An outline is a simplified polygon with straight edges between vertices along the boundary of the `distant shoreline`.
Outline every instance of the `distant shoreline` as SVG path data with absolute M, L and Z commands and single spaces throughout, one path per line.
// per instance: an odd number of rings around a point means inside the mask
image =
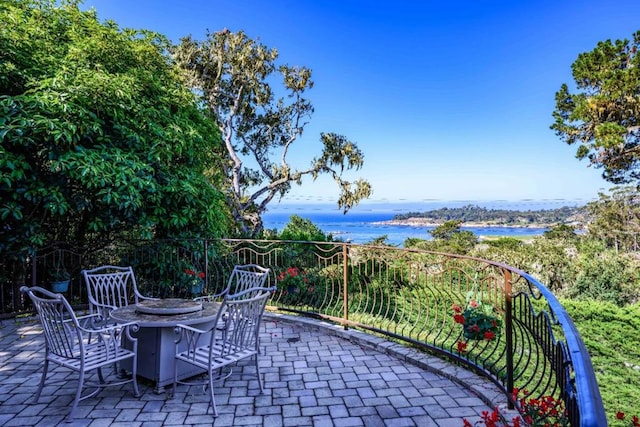
M 523 224 L 504 224 L 492 222 L 463 222 L 460 226 L 463 228 L 467 227 L 472 228 L 488 228 L 492 227 L 501 228 L 537 228 L 539 229 L 551 227 L 556 224 L 539 224 L 535 223 Z M 446 221 L 437 222 L 423 218 L 407 218 L 409 219 L 380 221 L 372 222 L 372 224 L 379 225 L 394 225 L 416 227 L 437 227 L 443 224 Z

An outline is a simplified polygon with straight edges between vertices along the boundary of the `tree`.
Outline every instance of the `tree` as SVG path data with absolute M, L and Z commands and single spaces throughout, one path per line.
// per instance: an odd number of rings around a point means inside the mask
M 449 220 L 429 231 L 434 240 L 451 240 L 454 235 L 461 232 L 461 228 L 462 220 Z
M 588 158 L 592 166 L 603 169 L 603 178 L 615 184 L 635 182 L 640 185 L 640 58 L 637 53 L 640 36 L 640 32 L 633 33 L 633 41 L 621 40 L 599 42 L 593 51 L 581 53 L 572 65 L 572 72 L 578 91 L 570 94 L 568 86 L 564 83 L 556 94 L 556 106 L 553 116 L 555 121 L 551 127 L 559 137 L 569 145 L 578 144 L 576 155 L 578 159 Z
M 277 64 L 278 52 L 250 39 L 241 31 L 235 33 L 225 30 L 207 34 L 206 40 L 199 42 L 189 37 L 184 38 L 174 52 L 175 61 L 185 70 L 188 84 L 201 94 L 221 132 L 227 153 L 227 161 L 223 164 L 226 177 L 226 196 L 241 233 L 255 236 L 262 228 L 261 215 L 275 197 L 285 195 L 293 184 L 301 185 L 304 177 L 315 179 L 321 174 L 331 174 L 341 191 L 337 204 L 346 212 L 354 205 L 371 195 L 371 185 L 361 178 L 351 183 L 343 178 L 343 171 L 351 169 L 359 169 L 363 164 L 364 157 L 357 145 L 341 135 L 333 133 L 321 133 L 320 137 L 323 147 L 321 154 L 313 160 L 308 168 L 296 169 L 289 159 L 292 144 L 300 137 L 313 111 L 311 103 L 304 97 L 305 91 L 312 88 L 311 69 Z M 287 95 L 276 98 L 276 90 L 271 86 L 279 72 L 283 87 L 279 92 Z
M 280 239 L 285 240 L 308 241 L 324 242 L 330 240 L 320 228 L 308 219 L 303 218 L 297 215 L 291 215 L 289 221 L 285 226 L 279 236 Z
M 577 235 L 574 227 L 566 224 L 557 224 L 548 228 L 550 229 L 544 231 L 543 236 L 548 239 L 562 239 L 571 241 L 577 239 Z
M 577 274 L 567 295 L 572 299 L 581 300 L 592 299 L 602 301 L 609 301 L 621 306 L 637 302 L 640 289 L 637 276 L 638 262 L 636 258 L 604 247 L 603 242 L 587 238 L 580 246 L 580 253 L 576 263 Z
M 220 150 L 221 140 L 213 123 L 198 106 L 197 99 L 179 78 L 167 55 L 169 44 L 165 37 L 146 31 L 122 30 L 113 22 L 99 23 L 94 11 L 79 11 L 78 1 L 9 0 L 0 9 L 0 21 L 5 23 L 0 34 L 0 251 L 22 251 L 56 239 L 81 245 L 87 242 L 104 243 L 123 235 L 130 237 L 170 237 L 187 235 L 220 236 L 226 228 L 227 220 L 224 199 L 216 187 L 221 178 L 214 174 L 204 175 L 216 164 L 215 149 Z
M 465 254 L 472 250 L 478 242 L 477 236 L 472 232 L 468 230 L 461 230 L 462 221 L 458 220 L 449 220 L 451 221 L 446 221 L 429 232 L 434 240 L 434 250 L 461 254 Z
M 625 252 L 638 251 L 640 247 L 639 237 L 640 233 L 640 194 L 636 188 L 629 186 L 615 187 L 610 190 L 610 194 L 599 193 L 599 200 L 590 202 L 587 206 L 590 217 L 588 228 L 589 236 L 602 241 L 609 247 L 615 250 Z

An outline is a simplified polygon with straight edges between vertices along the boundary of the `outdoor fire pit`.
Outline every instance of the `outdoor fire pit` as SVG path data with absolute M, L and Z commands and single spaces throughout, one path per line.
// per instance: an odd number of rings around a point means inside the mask
M 141 301 L 136 304 L 136 311 L 143 314 L 164 315 L 175 315 L 192 313 L 202 310 L 202 302 L 184 299 L 168 298 L 169 299 L 147 300 Z

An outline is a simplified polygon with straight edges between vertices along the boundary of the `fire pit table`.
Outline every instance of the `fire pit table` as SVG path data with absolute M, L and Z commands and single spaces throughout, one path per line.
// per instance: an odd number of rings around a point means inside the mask
M 157 300 L 145 300 L 137 304 L 115 309 L 111 312 L 111 317 L 118 322 L 137 322 L 140 328 L 136 335 L 138 339 L 138 375 L 154 382 L 156 394 L 163 392 L 165 386 L 173 383 L 173 377 L 175 362 L 175 341 L 177 337 L 174 329 L 177 324 L 189 325 L 201 329 L 210 329 L 216 317 L 220 304 L 211 302 L 205 302 L 182 299 L 159 299 Z M 205 372 L 190 365 L 178 364 L 178 380 L 182 380 Z M 123 364 L 123 369 L 131 369 L 130 365 Z

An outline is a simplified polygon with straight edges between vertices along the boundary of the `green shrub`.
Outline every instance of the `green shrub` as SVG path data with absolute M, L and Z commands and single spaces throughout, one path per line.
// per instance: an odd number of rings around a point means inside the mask
M 637 334 L 640 329 L 640 304 L 636 304 L 620 307 L 608 302 L 562 300 L 561 302 L 570 315 L 582 337 L 590 354 L 598 383 L 607 413 L 609 422 L 613 423 L 617 410 L 628 414 L 638 414 L 638 392 L 640 388 L 640 341 Z

